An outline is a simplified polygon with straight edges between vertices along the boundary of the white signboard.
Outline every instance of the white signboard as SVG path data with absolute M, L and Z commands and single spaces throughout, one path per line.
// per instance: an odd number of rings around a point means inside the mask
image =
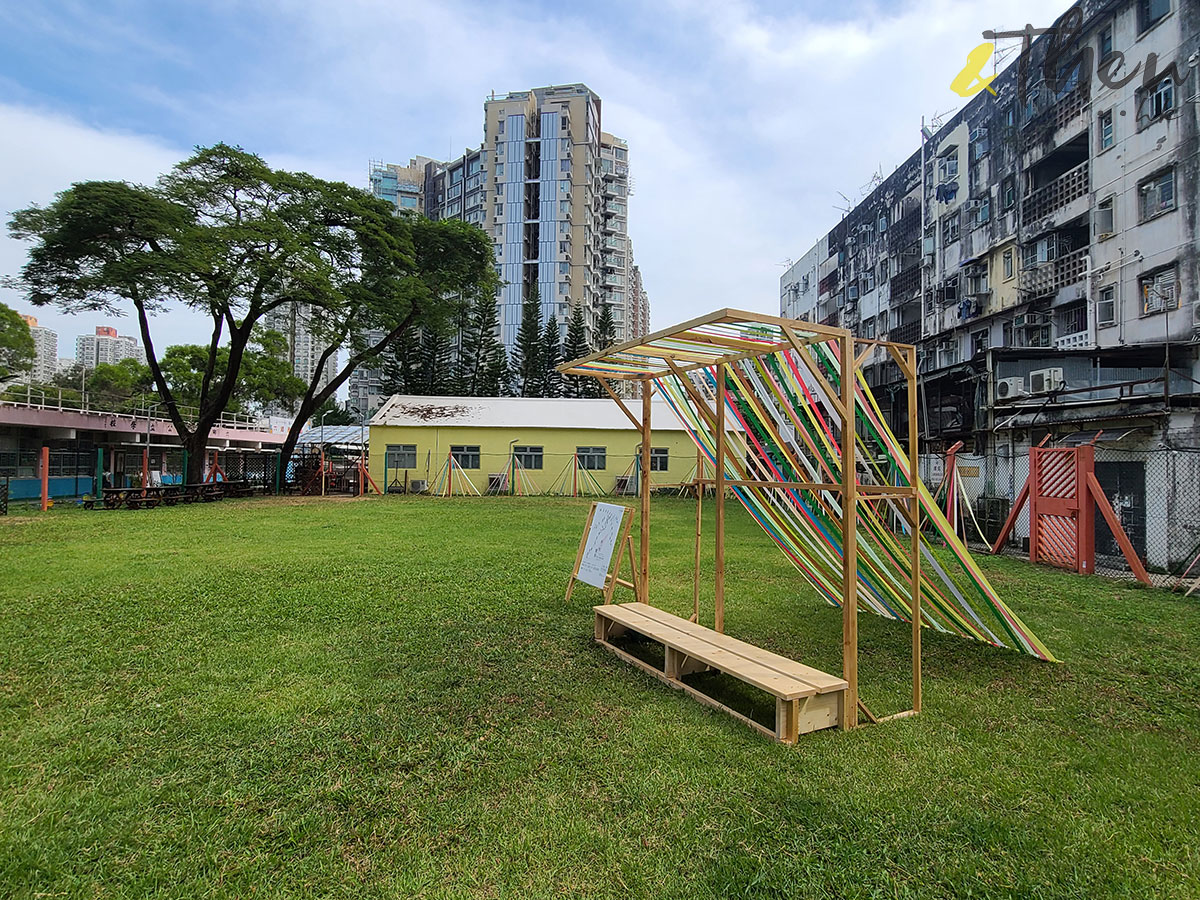
M 626 507 L 620 505 L 604 503 L 596 503 L 583 554 L 578 568 L 577 579 L 600 589 L 604 588 L 616 543 L 619 536 Z

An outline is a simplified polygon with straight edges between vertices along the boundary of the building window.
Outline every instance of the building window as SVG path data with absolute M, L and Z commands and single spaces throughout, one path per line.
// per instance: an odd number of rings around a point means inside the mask
M 1176 266 L 1172 266 L 1141 277 L 1139 283 L 1142 299 L 1142 311 L 1144 315 L 1178 309 L 1177 273 Z
M 1112 147 L 1115 141 L 1113 111 L 1110 109 L 1099 114 L 1098 119 L 1098 138 L 1099 150 L 1102 152 Z
M 567 159 L 561 159 L 560 162 L 560 172 L 565 173 L 569 173 L 571 169 L 571 160 Z
M 452 457 L 457 465 L 463 469 L 480 469 L 480 447 L 477 445 L 472 446 L 462 445 L 451 445 L 450 452 Z
M 976 227 L 980 226 L 990 221 L 990 198 L 986 196 L 976 201 L 975 216 L 974 220 Z
M 494 167 L 494 172 L 496 180 L 498 180 L 503 177 L 504 173 L 504 164 L 497 162 Z
M 1175 208 L 1175 191 L 1174 170 L 1173 168 L 1149 178 L 1139 184 L 1139 204 L 1142 223 Z
M 513 451 L 518 465 L 526 469 L 532 469 L 541 470 L 543 467 L 544 449 L 542 446 L 516 446 Z
M 1112 284 L 1100 289 L 1097 302 L 1097 324 L 1102 327 L 1116 325 L 1116 302 L 1115 298 L 1116 288 Z
M 958 302 L 959 286 L 958 276 L 952 276 L 945 281 L 943 288 L 942 299 L 945 304 L 949 304 Z
M 386 455 L 385 464 L 388 469 L 413 469 L 417 468 L 416 445 L 393 445 L 389 444 L 386 448 Z
M 968 293 L 975 295 L 986 294 L 990 292 L 989 277 L 989 273 L 986 259 L 979 264 L 968 269 L 967 282 L 967 287 Z
M 650 465 L 649 467 L 651 472 L 664 472 L 668 471 L 669 461 L 669 452 L 668 448 L 651 448 L 650 453 Z
M 942 219 L 943 247 L 953 243 L 959 239 L 959 214 L 956 212 Z
M 1170 0 L 1139 0 L 1138 7 L 1138 23 L 1139 33 L 1144 32 L 1156 24 L 1170 12 L 1171 8 Z
M 1004 251 L 1003 258 L 1003 276 L 1005 280 L 1011 280 L 1014 276 L 1014 251 L 1010 249 Z
M 1174 106 L 1175 83 L 1172 77 L 1168 76 L 1155 84 L 1137 91 L 1137 122 L 1139 131 L 1170 113 Z
M 1004 178 L 1001 191 L 1002 195 L 1002 206 L 1004 210 L 1012 209 L 1015 205 L 1015 177 L 1010 175 Z
M 946 154 L 939 158 L 938 168 L 939 176 L 939 181 L 944 182 L 956 179 L 958 175 L 959 165 L 957 151 L 957 147 L 952 147 Z
M 1095 234 L 1098 239 L 1108 237 L 1115 233 L 1115 195 L 1110 195 L 1097 205 L 1095 220 Z
M 1113 50 L 1113 28 L 1111 24 L 1100 31 L 1098 44 L 1099 60 L 1102 61 L 1112 54 Z
M 576 453 L 579 465 L 584 469 L 595 471 L 606 469 L 606 447 L 577 447 Z
M 972 333 L 971 337 L 972 357 L 981 354 L 989 349 L 989 331 L 985 329 Z

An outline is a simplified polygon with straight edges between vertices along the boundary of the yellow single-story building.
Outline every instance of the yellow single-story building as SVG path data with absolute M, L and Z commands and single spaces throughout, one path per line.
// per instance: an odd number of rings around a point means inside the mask
M 597 484 L 606 493 L 636 493 L 641 436 L 616 403 L 610 399 L 431 397 L 396 395 L 387 400 L 370 422 L 369 467 L 371 476 L 382 491 L 437 490 L 452 459 L 459 485 L 465 476 L 479 493 L 595 493 Z M 656 398 L 651 405 L 651 482 L 656 488 L 689 482 L 694 475 L 697 455 L 695 445 L 666 403 Z M 641 416 L 641 400 L 626 401 L 635 415 Z

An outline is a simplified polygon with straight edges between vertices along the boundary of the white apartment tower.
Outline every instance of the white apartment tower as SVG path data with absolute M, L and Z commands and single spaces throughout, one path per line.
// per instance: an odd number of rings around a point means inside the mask
M 108 326 L 96 326 L 94 335 L 79 335 L 76 340 L 76 362 L 86 369 L 93 369 L 100 364 L 115 364 L 125 359 L 134 359 L 144 364 L 146 359 L 144 350 L 135 338 L 118 334 L 115 328 Z
M 35 358 L 27 378 L 33 383 L 49 383 L 54 377 L 57 370 L 57 359 L 58 337 L 56 332 L 48 328 L 38 325 L 38 320 L 32 316 L 22 316 L 29 327 L 35 346 Z

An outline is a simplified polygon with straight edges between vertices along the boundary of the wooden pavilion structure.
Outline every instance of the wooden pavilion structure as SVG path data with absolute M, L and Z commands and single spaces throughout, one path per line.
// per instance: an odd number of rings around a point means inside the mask
M 828 726 L 856 727 L 860 710 L 872 721 L 878 721 L 860 700 L 858 674 L 859 536 L 860 507 L 887 501 L 900 516 L 909 541 L 906 571 L 912 651 L 912 708 L 887 718 L 912 715 L 921 709 L 921 643 L 922 597 L 916 384 L 917 360 L 914 346 L 860 338 L 844 329 L 744 311 L 724 309 L 560 365 L 560 372 L 595 377 L 641 434 L 640 535 L 641 603 L 624 605 L 629 608 L 597 607 L 597 639 L 604 641 L 616 630 L 631 628 L 665 643 L 666 667 L 659 677 L 696 695 L 681 679 L 690 671 L 713 667 L 772 692 L 777 698 L 776 738 L 792 742 L 798 732 Z M 781 492 L 789 492 L 789 503 L 817 497 L 840 523 L 840 599 L 842 615 L 842 680 L 725 637 L 725 502 L 729 490 L 773 504 Z M 698 465 L 697 481 L 715 488 L 714 624 L 712 631 L 650 608 L 650 499 L 651 397 L 656 390 L 666 393 L 677 414 L 697 424 L 697 446 L 710 460 L 714 477 L 705 479 L 703 456 Z M 901 371 L 908 389 L 907 471 L 888 481 L 856 454 L 856 424 L 864 398 L 858 386 L 862 362 L 875 352 L 885 352 Z M 738 410 L 727 393 L 732 384 L 748 384 L 772 356 L 774 366 L 787 366 L 792 388 L 808 394 L 834 448 L 833 459 L 805 460 L 794 430 L 799 421 L 773 412 L 747 388 L 740 402 L 761 412 L 753 429 L 736 420 Z M 640 389 L 640 414 L 613 387 L 612 381 L 636 382 Z M 820 701 L 823 690 L 842 694 L 805 720 L 805 703 Z M 812 686 L 812 699 L 776 676 Z M 814 468 L 827 473 L 819 478 L 797 474 Z M 700 530 L 697 516 L 697 586 Z

